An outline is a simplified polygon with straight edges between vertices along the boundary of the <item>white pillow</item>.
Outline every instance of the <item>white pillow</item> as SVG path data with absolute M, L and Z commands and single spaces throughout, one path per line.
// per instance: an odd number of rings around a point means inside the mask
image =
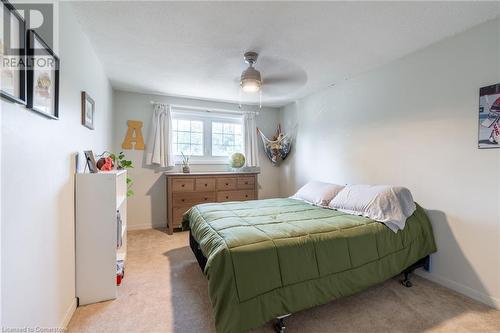
M 407 218 L 413 214 L 416 209 L 411 193 L 407 188 L 384 185 L 348 185 L 329 203 L 328 207 L 351 214 L 364 216 L 383 223 L 393 231 L 403 230 Z
M 292 198 L 302 200 L 316 205 L 323 206 L 327 206 L 330 201 L 343 189 L 343 186 L 335 184 L 327 183 L 316 181 L 311 181 L 299 189 L 296 194 L 291 197 Z

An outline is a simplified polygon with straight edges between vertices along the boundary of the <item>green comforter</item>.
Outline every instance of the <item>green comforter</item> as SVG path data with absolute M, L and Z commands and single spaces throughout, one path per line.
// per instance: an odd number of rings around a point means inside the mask
M 195 206 L 186 213 L 183 220 L 183 229 L 190 229 L 207 260 L 205 271 L 209 286 L 209 295 L 213 307 L 217 332 L 243 332 L 257 327 L 278 316 L 326 303 L 334 299 L 355 293 L 392 277 L 425 256 L 436 251 L 431 225 L 423 209 L 417 205 L 417 211 L 408 219 L 405 229 L 396 234 L 382 224 L 369 219 L 315 206 L 293 199 L 270 199 L 253 201 L 204 204 Z

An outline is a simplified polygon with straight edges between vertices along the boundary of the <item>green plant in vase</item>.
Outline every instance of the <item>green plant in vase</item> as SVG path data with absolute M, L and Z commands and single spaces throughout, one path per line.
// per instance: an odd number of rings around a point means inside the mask
M 117 155 L 111 152 L 107 151 L 106 151 L 99 155 L 99 156 L 103 158 L 107 157 L 111 159 L 118 170 L 132 168 L 134 168 L 132 161 L 130 160 L 125 159 L 125 155 L 122 151 Z M 129 197 L 133 195 L 134 195 L 134 191 L 131 189 L 134 182 L 131 178 L 127 176 L 126 182 L 127 184 L 127 196 Z
M 189 164 L 190 156 L 186 156 L 183 152 L 181 152 L 182 158 L 182 172 L 185 173 L 190 173 L 190 168 Z
M 120 152 L 117 157 L 114 153 L 111 157 L 115 162 L 117 166 L 117 169 L 123 169 L 134 168 L 133 164 L 131 160 L 126 160 L 123 152 Z M 127 196 L 129 197 L 133 195 L 134 195 L 134 191 L 131 188 L 133 184 L 133 180 L 129 177 L 127 176 L 126 182 L 127 184 Z

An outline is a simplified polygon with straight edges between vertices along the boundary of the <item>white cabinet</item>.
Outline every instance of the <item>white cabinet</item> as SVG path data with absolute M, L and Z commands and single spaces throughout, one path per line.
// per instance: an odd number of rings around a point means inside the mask
M 117 260 L 126 260 L 127 202 L 126 170 L 117 170 L 117 171 L 82 174 L 76 174 L 76 295 L 80 305 L 115 299 L 117 294 L 116 278 L 117 272 Z M 121 217 L 122 222 L 120 227 L 117 216 Z M 120 242 L 120 233 L 122 238 Z

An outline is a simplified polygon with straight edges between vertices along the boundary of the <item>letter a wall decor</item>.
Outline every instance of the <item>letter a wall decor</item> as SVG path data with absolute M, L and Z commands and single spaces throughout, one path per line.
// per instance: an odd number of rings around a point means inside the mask
M 122 148 L 130 150 L 132 149 L 139 150 L 144 150 L 145 148 L 142 132 L 143 121 L 129 120 L 127 122 L 128 129 L 124 140 L 122 144 Z

